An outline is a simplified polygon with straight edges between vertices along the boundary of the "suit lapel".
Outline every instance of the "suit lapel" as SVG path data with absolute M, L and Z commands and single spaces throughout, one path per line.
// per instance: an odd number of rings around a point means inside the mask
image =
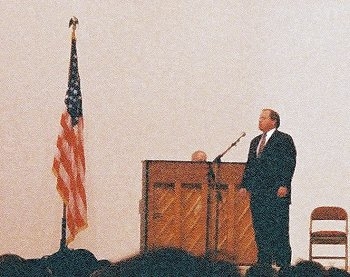
M 273 148 L 273 146 L 275 142 L 279 135 L 279 131 L 277 130 L 276 129 L 266 143 L 264 148 L 261 154 L 261 155 L 265 155 L 263 154 L 269 151 L 269 149 Z M 261 138 L 261 134 L 259 137 L 258 144 Z

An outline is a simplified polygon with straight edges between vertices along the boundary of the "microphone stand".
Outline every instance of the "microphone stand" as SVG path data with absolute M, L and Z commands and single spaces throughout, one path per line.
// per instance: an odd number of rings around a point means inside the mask
M 237 145 L 236 144 L 240 141 L 240 139 L 246 135 L 245 131 L 244 133 L 243 131 L 242 133 L 238 139 L 234 142 L 222 153 L 215 158 L 213 162 L 221 163 L 219 162 L 221 162 L 221 158 L 233 147 Z
M 207 221 L 206 244 L 206 255 L 210 254 L 209 253 L 209 247 L 210 249 L 209 243 L 210 231 L 209 231 L 211 215 L 211 193 L 210 189 L 215 190 L 216 201 L 215 202 L 215 222 L 214 245 L 214 257 L 215 259 L 219 251 L 218 247 L 219 243 L 219 234 L 220 212 L 220 203 L 223 199 L 222 195 L 220 191 L 221 189 L 225 188 L 225 184 L 220 183 L 220 170 L 221 158 L 233 147 L 240 141 L 240 139 L 246 135 L 246 133 L 242 132 L 241 136 L 227 148 L 224 152 L 220 154 L 214 159 L 212 163 L 209 163 L 208 171 L 207 176 L 209 187 L 207 201 Z M 217 169 L 215 173 L 213 169 L 213 164 L 216 164 Z
M 218 159 L 213 162 L 215 165 L 216 170 L 216 174 L 214 176 L 214 183 L 215 197 L 216 195 L 215 202 L 215 223 L 214 244 L 214 257 L 216 257 L 219 251 L 219 246 L 218 248 L 219 242 L 219 234 L 220 214 L 220 203 L 222 202 L 223 198 L 220 190 L 224 188 L 223 184 L 220 181 L 220 171 L 221 159 Z
M 210 257 L 210 236 L 211 210 L 211 205 L 212 199 L 211 194 L 211 190 L 213 187 L 215 176 L 211 162 L 208 162 L 207 180 L 208 184 L 207 198 L 207 202 L 206 221 L 206 236 L 205 255 L 208 257 Z

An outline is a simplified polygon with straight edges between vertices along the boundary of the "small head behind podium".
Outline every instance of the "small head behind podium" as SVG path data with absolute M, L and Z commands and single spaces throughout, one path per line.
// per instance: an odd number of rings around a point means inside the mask
M 201 150 L 198 150 L 194 152 L 191 157 L 191 161 L 200 162 L 206 161 L 207 160 L 207 156 L 205 152 Z

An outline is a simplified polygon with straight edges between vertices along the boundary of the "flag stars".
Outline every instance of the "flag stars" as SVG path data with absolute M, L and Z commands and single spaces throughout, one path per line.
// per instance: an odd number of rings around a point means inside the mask
M 78 63 L 76 49 L 75 45 L 75 41 L 73 41 L 72 48 L 70 65 L 69 76 L 69 80 L 68 84 L 67 95 L 65 101 L 68 113 L 70 114 L 73 126 L 77 124 L 78 120 L 82 115 L 82 101 L 80 87 L 80 79 L 78 71 Z

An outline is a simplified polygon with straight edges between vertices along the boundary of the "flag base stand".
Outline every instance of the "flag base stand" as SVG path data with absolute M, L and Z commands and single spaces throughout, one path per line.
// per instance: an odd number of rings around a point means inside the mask
M 45 256 L 40 260 L 41 267 L 47 269 L 55 276 L 63 277 L 80 276 L 88 276 L 94 271 L 102 267 L 99 262 L 93 254 L 89 251 L 85 249 L 72 249 L 68 248 L 67 244 L 66 235 L 66 206 L 64 203 L 63 205 L 62 228 L 60 244 L 59 250 L 51 255 Z
M 65 275 L 64 274 L 64 268 L 68 268 L 69 264 L 72 259 L 72 255 L 73 251 L 72 250 L 68 248 L 66 238 L 66 221 L 67 223 L 66 214 L 66 206 L 63 202 L 63 210 L 61 226 L 61 233 L 60 246 L 58 251 L 50 255 L 43 257 L 44 266 L 48 268 L 58 276 L 67 276 Z

